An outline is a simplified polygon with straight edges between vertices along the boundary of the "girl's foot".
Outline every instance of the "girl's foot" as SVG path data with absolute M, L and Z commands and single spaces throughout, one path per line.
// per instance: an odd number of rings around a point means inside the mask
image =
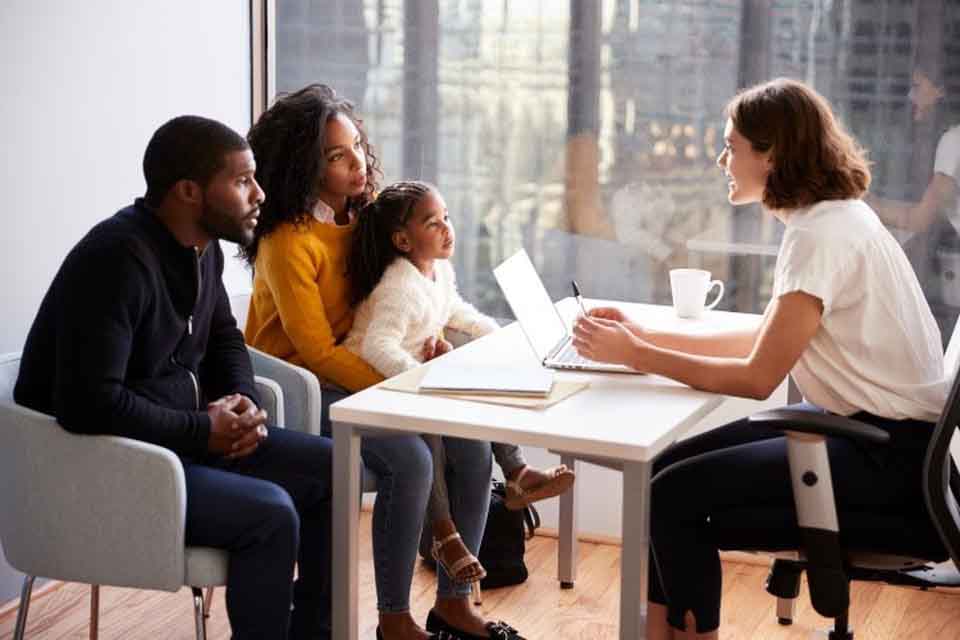
M 507 478 L 505 505 L 509 510 L 519 510 L 534 502 L 560 495 L 570 489 L 574 482 L 575 473 L 564 465 L 557 466 L 542 470 L 525 465 L 511 473 Z
M 481 580 L 486 576 L 486 572 L 479 561 L 464 544 L 452 519 L 448 518 L 441 518 L 434 521 L 431 527 L 433 538 L 431 554 L 452 581 L 461 584 L 469 584 Z
M 482 580 L 486 575 L 486 571 L 478 560 L 464 544 L 458 532 L 454 532 L 441 539 L 434 538 L 432 545 L 432 555 L 453 582 L 461 584 L 468 584 Z

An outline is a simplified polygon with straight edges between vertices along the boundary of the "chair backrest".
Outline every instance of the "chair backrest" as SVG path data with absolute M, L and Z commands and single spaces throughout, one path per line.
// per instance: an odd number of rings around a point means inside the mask
M 953 380 L 960 369 L 960 318 L 958 318 L 953 330 L 944 355 L 944 374 L 947 379 Z M 960 465 L 960 432 L 953 434 L 950 446 L 951 453 L 956 464 Z
M 249 303 L 251 294 L 249 293 L 231 295 L 229 300 L 232 312 L 241 331 L 244 330 L 249 308 Z
M 950 392 L 926 453 L 924 465 L 924 493 L 928 511 L 941 538 L 955 565 L 960 568 L 960 511 L 955 496 L 960 495 L 960 478 L 956 478 L 951 451 L 951 442 L 957 437 L 960 426 L 960 376 L 954 373 Z M 958 333 L 955 329 L 950 346 L 957 342 Z
M 20 353 L 9 353 L 0 355 L 0 402 L 13 402 L 13 390 L 18 374 L 20 362 Z
M 947 377 L 956 375 L 960 366 L 960 318 L 958 318 L 953 330 L 944 355 L 944 370 Z

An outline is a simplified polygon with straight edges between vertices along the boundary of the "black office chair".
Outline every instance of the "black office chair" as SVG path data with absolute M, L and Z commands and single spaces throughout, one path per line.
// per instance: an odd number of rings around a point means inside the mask
M 928 518 L 908 518 L 900 514 L 864 514 L 856 518 L 859 531 L 839 531 L 826 445 L 825 436 L 843 437 L 866 443 L 885 444 L 890 436 L 879 428 L 845 417 L 783 409 L 763 412 L 750 417 L 751 422 L 781 430 L 786 433 L 797 520 L 800 528 L 800 548 L 792 558 L 776 557 L 767 582 L 767 590 L 778 598 L 778 619 L 781 624 L 791 624 L 802 571 L 806 571 L 812 605 L 818 613 L 835 621 L 829 640 L 846 640 L 854 638 L 848 620 L 850 580 L 867 580 L 923 588 L 960 585 L 960 512 L 956 498 L 960 493 L 960 485 L 950 452 L 951 440 L 960 423 L 960 376 L 957 376 L 926 452 L 923 471 L 923 488 Z M 869 548 L 870 532 L 881 529 L 911 532 L 900 548 Z M 856 547 L 845 548 L 845 540 L 856 540 Z

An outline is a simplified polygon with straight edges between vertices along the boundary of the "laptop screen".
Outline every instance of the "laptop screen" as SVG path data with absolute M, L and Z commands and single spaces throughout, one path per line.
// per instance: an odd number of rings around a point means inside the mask
M 547 357 L 549 353 L 567 334 L 567 329 L 549 296 L 537 272 L 525 250 L 522 249 L 494 269 L 494 275 L 519 323 L 527 336 L 541 362 Z

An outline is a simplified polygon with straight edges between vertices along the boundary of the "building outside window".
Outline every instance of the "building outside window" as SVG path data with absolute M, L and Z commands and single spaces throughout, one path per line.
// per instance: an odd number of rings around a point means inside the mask
M 292 92 L 311 82 L 325 82 L 355 102 L 381 159 L 386 182 L 414 177 L 434 182 L 445 196 L 459 237 L 455 262 L 462 294 L 494 317 L 511 317 L 490 270 L 522 246 L 529 252 L 555 300 L 569 295 L 569 281 L 576 277 L 586 296 L 669 304 L 669 269 L 691 265 L 708 269 L 728 287 L 719 308 L 760 313 L 768 302 L 781 224 L 757 207 L 731 207 L 726 200 L 726 181 L 714 164 L 722 144 L 724 103 L 740 88 L 780 76 L 806 80 L 830 100 L 840 118 L 869 152 L 875 174 L 870 196 L 880 201 L 918 202 L 933 175 L 936 149 L 944 132 L 960 123 L 960 0 L 325 0 L 276 0 L 272 33 L 276 47 L 274 81 L 277 92 Z M 960 309 L 960 214 L 955 203 L 945 203 L 929 225 L 914 230 L 907 219 L 887 223 L 909 255 L 947 342 Z M 927 75 L 936 98 L 923 119 L 917 117 L 917 72 Z

